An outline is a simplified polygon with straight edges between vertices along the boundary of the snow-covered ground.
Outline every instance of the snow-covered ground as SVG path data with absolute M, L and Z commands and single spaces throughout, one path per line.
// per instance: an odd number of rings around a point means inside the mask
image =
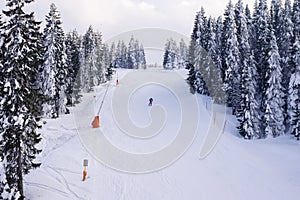
M 199 95 L 194 97 L 189 93 L 189 88 L 184 83 L 184 78 L 175 82 L 173 71 L 149 70 L 139 72 L 168 77 L 165 83 L 171 85 L 161 85 L 153 82 L 141 85 L 141 80 L 145 81 L 145 77 L 136 76 L 129 81 L 126 77 L 128 73 L 135 73 L 128 70 L 118 70 L 118 76 L 121 84 L 115 87 L 115 80 L 111 81 L 110 85 L 104 84 L 96 88 L 94 93 L 85 94 L 82 103 L 71 110 L 71 115 L 64 115 L 56 120 L 46 120 L 47 124 L 42 129 L 43 141 L 41 145 L 43 151 L 39 158 L 43 164 L 40 168 L 31 172 L 25 179 L 26 198 L 33 200 L 74 199 L 95 200 L 99 199 L 112 200 L 194 200 L 229 199 L 234 200 L 273 199 L 298 199 L 300 188 L 300 144 L 288 135 L 273 139 L 246 141 L 239 137 L 236 128 L 237 123 L 234 116 L 227 115 L 225 129 L 212 152 L 205 159 L 200 159 L 200 153 L 203 143 L 210 128 L 215 119 L 211 111 L 212 106 L 210 98 Z M 193 138 L 186 132 L 189 142 L 182 138 L 182 143 L 190 142 L 187 151 L 183 151 L 179 158 L 160 169 L 145 173 L 127 173 L 116 165 L 112 166 L 103 159 L 101 151 L 105 151 L 99 145 L 103 138 L 123 152 L 148 155 L 163 149 L 177 140 L 178 132 L 183 121 L 182 116 L 184 107 L 181 102 L 182 96 L 176 93 L 181 90 L 187 99 L 196 97 L 199 115 L 196 119 L 190 118 L 191 124 L 196 121 L 198 127 Z M 128 87 L 129 83 L 137 85 L 137 89 L 133 91 L 128 99 L 117 99 L 126 102 L 129 117 L 134 125 L 141 129 L 149 127 L 153 123 L 157 123 L 162 126 L 160 130 L 156 130 L 153 136 L 145 135 L 140 138 L 136 135 L 130 135 L 125 129 L 116 115 L 120 110 L 114 110 L 113 106 L 118 106 L 116 100 L 116 93 L 121 91 Z M 108 91 L 100 113 L 100 129 L 91 129 L 91 123 L 95 114 L 97 114 L 108 86 Z M 127 166 L 126 159 L 122 154 L 117 155 L 112 152 L 105 152 L 106 157 L 110 155 L 115 160 L 125 162 L 123 166 Z M 86 181 L 82 181 L 83 162 L 84 158 L 89 160 L 87 169 L 88 177 Z M 147 107 L 147 101 L 151 95 L 154 99 L 154 107 Z M 163 118 L 163 123 L 156 122 L 153 117 Z M 183 78 L 186 71 L 177 71 Z

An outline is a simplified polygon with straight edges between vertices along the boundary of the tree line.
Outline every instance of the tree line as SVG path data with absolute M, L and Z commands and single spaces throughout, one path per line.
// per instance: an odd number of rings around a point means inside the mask
M 180 41 L 178 46 L 177 43 L 173 38 L 169 38 L 166 42 L 164 51 L 163 60 L 163 65 L 164 69 L 178 69 L 185 68 L 187 59 L 188 51 L 187 45 L 186 44 L 182 38 Z
M 23 175 L 42 164 L 35 160 L 41 150 L 36 146 L 42 139 L 38 130 L 43 126 L 42 118 L 57 118 L 62 114 L 69 114 L 69 107 L 80 102 L 82 92 L 91 92 L 95 86 L 110 80 L 113 72 L 114 67 L 130 68 L 134 69 L 146 67 L 146 63 L 144 50 L 142 45 L 132 37 L 128 47 L 124 48 L 124 42 L 120 41 L 117 46 L 109 48 L 107 44 L 103 43 L 101 33 L 93 30 L 91 25 L 85 34 L 81 35 L 75 30 L 68 33 L 64 33 L 60 13 L 54 3 L 50 5 L 50 10 L 45 19 L 45 28 L 41 31 L 41 22 L 36 20 L 33 12 L 26 12 L 24 8 L 34 0 L 7 0 L 5 9 L 0 17 L 0 199 L 24 199 Z M 123 59 L 127 62 L 119 62 Z
M 112 63 L 111 63 L 114 68 L 118 68 L 137 69 L 146 69 L 146 60 L 145 53 L 143 45 L 139 43 L 139 41 L 132 36 L 131 37 L 127 47 L 124 41 L 120 40 L 118 41 L 117 45 L 113 42 L 111 45 L 110 52 L 112 59 Z
M 243 137 L 247 139 L 274 137 L 287 133 L 292 134 L 298 139 L 300 135 L 300 83 L 300 45 L 299 41 L 300 27 L 300 0 L 294 0 L 293 5 L 290 0 L 286 0 L 283 5 L 282 0 L 272 0 L 269 9 L 266 0 L 256 1 L 252 14 L 248 5 L 244 6 L 243 1 L 239 0 L 234 6 L 230 0 L 225 10 L 224 17 L 215 18 L 206 16 L 204 8 L 197 12 L 191 37 L 187 66 L 189 72 L 188 81 L 193 92 L 212 96 L 215 102 L 223 103 L 232 108 L 233 112 L 237 117 L 239 122 L 238 130 Z

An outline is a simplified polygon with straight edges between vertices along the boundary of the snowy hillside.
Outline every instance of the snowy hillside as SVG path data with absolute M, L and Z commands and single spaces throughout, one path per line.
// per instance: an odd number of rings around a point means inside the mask
M 119 86 L 115 86 L 115 79 L 111 81 L 100 115 L 101 128 L 97 129 L 92 129 L 90 124 L 94 116 L 98 111 L 108 84 L 97 87 L 94 93 L 85 94 L 82 103 L 71 111 L 72 115 L 65 115 L 56 120 L 48 120 L 43 129 L 43 140 L 42 144 L 43 152 L 39 158 L 42 162 L 42 166 L 25 177 L 25 193 L 27 198 L 32 200 L 73 199 L 92 200 L 96 199 L 129 200 L 161 200 L 238 199 L 297 199 L 300 189 L 300 149 L 299 144 L 288 136 L 284 136 L 274 139 L 247 141 L 239 137 L 235 128 L 237 122 L 233 116 L 227 115 L 227 121 L 225 129 L 213 151 L 204 159 L 199 159 L 199 153 L 210 124 L 214 122 L 210 111 L 211 105 L 210 99 L 204 96 L 197 96 L 199 115 L 198 128 L 193 142 L 186 152 L 172 164 L 163 169 L 152 172 L 135 174 L 122 172 L 111 168 L 101 161 L 99 149 L 96 142 L 103 136 L 111 143 L 117 147 L 127 152 L 150 154 L 159 149 L 163 149 L 176 139 L 176 133 L 182 121 L 181 117 L 180 102 L 177 95 L 170 88 L 179 86 L 183 93 L 189 94 L 188 86 L 183 83 L 185 71 L 177 71 L 183 76 L 179 82 L 165 81 L 170 84 L 168 88 L 162 85 L 151 83 L 140 85 L 141 80 L 140 75 L 130 80 L 130 85 L 135 83 L 138 88 L 132 93 L 130 98 L 124 100 L 128 107 L 130 118 L 136 126 L 146 128 L 151 122 L 149 111 L 157 106 L 163 108 L 165 120 L 161 132 L 150 137 L 142 138 L 134 137 L 124 134 L 118 127 L 118 119 L 113 116 L 113 103 L 116 90 L 127 87 L 129 82 L 126 78 L 127 73 L 140 73 L 147 75 L 155 73 L 159 76 L 165 76 L 172 80 L 175 72 L 159 70 L 154 71 L 149 70 L 134 72 L 127 70 L 117 71 L 120 82 Z M 89 164 L 87 168 L 88 177 L 86 181 L 82 182 L 83 160 L 88 158 Z M 154 107 L 147 106 L 149 96 L 154 97 Z M 126 161 L 125 157 L 117 157 L 113 159 Z M 156 116 L 154 111 L 151 116 Z M 192 118 L 188 120 L 198 120 Z

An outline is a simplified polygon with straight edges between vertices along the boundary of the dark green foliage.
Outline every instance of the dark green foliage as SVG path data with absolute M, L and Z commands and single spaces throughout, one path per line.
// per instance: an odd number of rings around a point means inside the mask
M 6 16 L 8 21 L 1 27 L 7 33 L 1 35 L 4 39 L 1 45 L 1 62 L 3 65 L 0 69 L 0 87 L 1 99 L 0 111 L 1 115 L 0 120 L 0 158 L 3 163 L 3 173 L 4 178 L 0 186 L 5 188 L 5 192 L 0 194 L 3 198 L 4 193 L 11 195 L 13 199 L 24 199 L 23 182 L 23 175 L 28 174 L 30 170 L 40 166 L 40 163 L 36 163 L 34 160 L 41 151 L 35 147 L 41 140 L 40 134 L 36 131 L 41 127 L 40 122 L 42 109 L 43 97 L 38 89 L 36 79 L 37 77 L 38 67 L 41 63 L 41 47 L 40 22 L 35 22 L 33 13 L 27 15 L 23 10 L 25 3 L 29 3 L 32 1 L 16 0 L 7 1 L 8 10 L 3 12 Z
M 223 25 L 220 17 L 215 24 L 211 23 L 212 19 L 206 17 L 203 7 L 196 15 L 190 44 L 187 69 L 189 70 L 188 79 L 187 79 L 193 93 L 198 91 L 199 87 L 203 83 L 196 78 L 201 76 L 208 88 L 210 95 L 215 96 L 210 91 L 213 88 L 222 88 L 222 86 L 214 86 L 210 83 L 211 79 L 207 78 L 211 72 L 211 68 L 207 69 L 213 62 L 217 65 L 221 75 L 221 80 L 224 81 L 223 87 L 226 91 L 227 105 L 233 108 L 233 111 L 237 116 L 240 123 L 239 128 L 240 134 L 247 139 L 258 138 L 263 138 L 269 135 L 276 137 L 289 130 L 292 130 L 295 123 L 293 119 L 296 111 L 295 102 L 297 94 L 293 87 L 299 79 L 294 71 L 299 62 L 299 39 L 295 39 L 295 35 L 300 35 L 300 0 L 295 0 L 291 9 L 291 0 L 286 0 L 283 6 L 281 1 L 272 0 L 270 9 L 268 9 L 267 0 L 259 0 L 255 2 L 253 14 L 251 14 L 248 4 L 244 10 L 242 0 L 239 0 L 234 9 L 231 0 L 225 11 Z M 261 125 L 261 117 L 264 112 L 264 126 Z M 212 25 L 214 26 L 214 34 L 210 34 Z
M 241 72 L 240 65 L 240 55 L 237 37 L 237 27 L 236 22 L 233 5 L 230 2 L 227 7 L 225 13 L 225 17 L 223 25 L 223 29 L 222 46 L 223 44 L 222 52 L 222 56 L 223 60 L 222 64 L 225 71 L 224 85 L 226 93 L 227 105 L 233 108 L 233 114 L 239 109 L 241 93 L 240 88 L 241 90 L 240 79 Z
M 202 77 L 201 73 L 195 71 L 195 69 L 193 65 L 189 63 L 188 65 L 187 63 L 187 69 L 189 69 L 189 73 L 188 76 L 187 81 L 190 86 L 190 92 L 194 94 L 196 92 L 203 95 L 209 95 L 208 89 L 205 82 Z
M 73 93 L 76 91 L 75 97 L 78 94 L 76 89 L 74 90 L 76 78 L 78 74 L 80 67 L 80 42 L 78 34 L 75 29 L 73 32 L 67 34 L 66 41 L 65 39 L 66 50 L 67 60 L 66 58 L 67 72 L 67 81 L 66 90 L 67 102 L 67 106 L 73 106 L 74 104 Z
M 111 63 L 107 69 L 105 76 L 106 76 L 107 80 L 111 80 L 112 79 L 112 75 L 114 71 L 113 72 L 113 67 Z
M 40 85 L 39 86 L 47 98 L 47 101 L 44 105 L 44 116 L 46 117 L 55 118 L 59 117 L 59 114 L 67 112 L 66 103 L 66 99 L 67 75 L 68 71 L 66 63 L 65 40 L 64 32 L 62 28 L 62 23 L 60 18 L 60 14 L 55 5 L 56 4 L 51 4 L 49 13 L 46 17 L 46 27 L 44 28 L 43 47 L 44 45 L 43 61 L 43 65 L 40 67 L 39 80 Z

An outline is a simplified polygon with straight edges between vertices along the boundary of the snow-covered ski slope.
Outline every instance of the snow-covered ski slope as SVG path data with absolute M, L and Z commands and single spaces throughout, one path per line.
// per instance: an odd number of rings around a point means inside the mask
M 191 95 L 184 79 L 186 75 L 185 71 L 168 71 L 151 69 L 143 71 L 118 70 L 119 86 L 115 85 L 116 75 L 110 84 L 104 84 L 96 88 L 94 93 L 85 94 L 82 103 L 71 110 L 72 115 L 65 115 L 56 120 L 48 120 L 43 129 L 43 141 L 41 145 L 43 152 L 39 158 L 43 163 L 41 167 L 28 175 L 25 179 L 27 199 L 47 199 L 122 200 L 193 200 L 230 199 L 234 200 L 273 199 L 298 199 L 300 188 L 300 147 L 298 142 L 288 136 L 273 139 L 246 141 L 239 137 L 235 128 L 237 124 L 236 119 L 230 115 L 226 115 L 226 126 L 213 125 L 223 120 L 224 112 L 214 113 L 211 99 L 200 95 Z M 203 160 L 201 154 L 204 145 L 211 146 L 215 141 L 205 142 L 210 129 L 218 140 L 212 151 Z M 100 114 L 100 129 L 91 129 L 91 123 L 94 117 L 98 112 L 107 88 L 107 92 Z M 86 181 L 82 182 L 83 160 L 88 158 L 89 164 L 87 168 L 88 177 Z M 148 100 L 151 96 L 154 100 L 153 108 L 148 106 Z M 219 137 L 219 131 L 223 132 L 224 127 L 224 133 Z M 158 80 L 150 79 L 155 75 Z

